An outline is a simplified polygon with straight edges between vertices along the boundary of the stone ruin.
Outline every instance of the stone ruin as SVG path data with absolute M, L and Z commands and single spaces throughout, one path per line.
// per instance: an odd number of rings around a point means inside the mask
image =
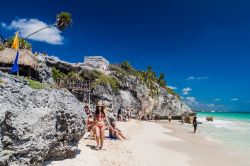
M 107 61 L 104 57 L 100 56 L 85 56 L 84 59 L 83 66 L 86 67 L 94 69 L 96 69 L 105 73 L 109 72 L 109 61 Z

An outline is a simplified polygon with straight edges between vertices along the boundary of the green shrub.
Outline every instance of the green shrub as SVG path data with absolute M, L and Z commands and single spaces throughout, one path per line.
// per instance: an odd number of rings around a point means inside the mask
M 78 73 L 74 71 L 69 71 L 71 72 L 67 73 L 67 78 L 77 79 L 78 77 Z
M 125 61 L 121 64 L 121 68 L 128 72 L 134 70 L 132 66 L 128 61 Z
M 4 50 L 6 48 L 4 46 L 0 44 L 0 51 Z
M 4 83 L 4 82 L 1 78 L 0 81 L 0 85 Z
M 106 75 L 102 73 L 98 76 L 98 77 L 93 84 L 93 88 L 94 87 L 98 85 L 104 85 L 104 86 L 108 84 L 109 84 L 114 92 L 117 92 L 119 87 L 119 83 L 118 82 L 114 77 Z
M 29 42 L 22 38 L 19 38 L 19 48 L 22 49 L 31 49 L 32 47 L 32 46 Z M 6 44 L 7 44 L 8 47 L 12 47 L 13 42 L 14 40 L 14 36 L 8 39 L 7 40 Z
M 167 93 L 172 94 L 174 96 L 175 96 L 179 99 L 181 99 L 179 95 L 175 92 L 173 91 L 174 90 L 168 87 L 166 89 Z
M 87 80 L 94 81 L 98 78 L 99 78 L 99 77 L 102 73 L 100 71 L 94 70 L 83 70 L 83 72 L 82 70 L 80 74 L 79 74 L 81 79 L 83 80 Z
M 62 72 L 61 72 L 55 68 L 53 66 L 52 71 L 52 75 L 53 79 L 65 79 L 66 78 L 66 74 L 65 74 Z
M 124 70 L 118 65 L 111 65 L 113 64 L 109 65 L 110 70 L 114 71 L 115 73 L 121 76 L 129 76 L 129 73 Z
M 165 74 L 161 73 L 157 81 L 160 86 L 162 87 L 166 87 L 166 81 L 164 80 L 165 78 Z
M 25 79 L 28 83 L 29 86 L 34 89 L 44 89 L 45 87 L 45 85 L 37 81 L 26 78 Z

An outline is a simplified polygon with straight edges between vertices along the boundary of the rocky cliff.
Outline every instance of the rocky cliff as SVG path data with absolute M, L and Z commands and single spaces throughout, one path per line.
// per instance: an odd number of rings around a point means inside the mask
M 94 88 L 93 95 L 103 99 L 108 105 L 112 105 L 112 110 L 115 113 L 121 107 L 124 109 L 131 109 L 136 116 L 138 110 L 142 110 L 146 114 L 153 115 L 157 115 L 161 118 L 167 118 L 168 114 L 172 114 L 172 116 L 180 116 L 184 114 L 188 114 L 192 112 L 192 110 L 176 96 L 172 94 L 167 93 L 165 89 L 159 87 L 159 93 L 154 96 L 150 96 L 150 90 L 147 86 L 143 84 L 134 77 L 124 77 L 120 78 L 114 77 L 118 80 L 119 86 L 118 92 L 114 92 L 109 85 L 99 85 Z
M 168 93 L 166 89 L 161 87 L 157 83 L 153 83 L 154 85 L 154 89 L 158 92 L 154 95 L 151 95 L 151 90 L 148 85 L 139 78 L 139 77 L 132 74 L 124 74 L 125 71 L 118 66 L 112 67 L 110 69 L 109 74 L 97 72 L 89 71 L 90 67 L 79 64 L 74 64 L 65 62 L 51 57 L 47 57 L 42 64 L 46 64 L 46 71 L 51 71 L 51 68 L 55 68 L 62 72 L 67 73 L 73 71 L 80 74 L 80 79 L 84 79 L 91 80 L 94 85 L 91 94 L 92 102 L 101 99 L 105 101 L 110 107 L 110 111 L 115 112 L 121 107 L 124 109 L 132 109 L 135 115 L 139 109 L 148 114 L 156 114 L 164 118 L 170 113 L 174 116 L 180 116 L 184 114 L 188 114 L 193 111 L 181 100 L 176 93 Z M 53 74 L 50 72 L 43 72 L 49 74 L 44 77 L 45 81 L 50 80 Z M 112 86 L 114 83 L 117 84 L 115 91 Z M 40 68 L 43 70 L 45 68 Z
M 77 154 L 77 143 L 84 133 L 85 126 L 83 122 L 85 116 L 82 111 L 82 105 L 71 93 L 64 89 L 59 90 L 48 87 L 40 90 L 32 89 L 24 79 L 4 74 L 0 71 L 0 166 L 15 165 L 42 165 L 43 161 L 49 159 L 61 159 L 73 157 Z

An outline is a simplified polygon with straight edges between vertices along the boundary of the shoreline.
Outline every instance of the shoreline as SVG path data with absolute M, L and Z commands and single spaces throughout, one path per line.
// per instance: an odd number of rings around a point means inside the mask
M 175 121 L 168 125 L 166 121 L 161 121 L 157 123 L 144 121 L 140 122 L 133 120 L 130 122 L 117 122 L 117 125 L 129 139 L 125 141 L 115 141 L 107 139 L 105 141 L 104 150 L 100 151 L 91 150 L 96 141 L 87 139 L 88 134 L 85 134 L 84 138 L 80 141 L 78 146 L 79 150 L 79 154 L 75 158 L 58 161 L 48 161 L 43 165 L 54 166 L 59 166 L 64 165 L 75 166 L 80 165 L 91 166 L 95 165 L 96 166 L 102 165 L 107 166 L 113 165 L 126 166 L 134 165 L 141 166 L 148 165 L 146 166 L 163 165 L 194 166 L 201 166 L 222 165 L 233 166 L 237 165 L 244 166 L 248 166 L 250 163 L 245 162 L 241 157 L 229 154 L 217 144 L 206 139 L 198 133 L 196 134 L 190 133 L 190 131 L 180 125 Z
M 179 122 L 175 121 L 170 124 L 169 125 L 167 121 L 162 121 L 158 123 L 164 127 L 173 131 L 169 134 L 175 137 L 185 140 L 185 143 L 179 143 L 178 147 L 173 145 L 177 143 L 163 142 L 159 143 L 168 148 L 183 152 L 189 155 L 191 159 L 191 161 L 187 162 L 192 166 L 196 166 L 201 165 L 205 166 L 214 165 L 222 165 L 233 166 L 238 165 L 245 166 L 250 165 L 250 160 L 246 161 L 247 158 L 245 157 L 240 156 L 240 154 L 231 152 L 228 147 L 225 147 L 218 142 L 210 140 L 203 135 L 201 135 L 198 127 L 197 133 L 193 134 L 193 127 L 189 124 L 183 124 L 186 125 L 190 125 L 190 127 L 182 127 Z

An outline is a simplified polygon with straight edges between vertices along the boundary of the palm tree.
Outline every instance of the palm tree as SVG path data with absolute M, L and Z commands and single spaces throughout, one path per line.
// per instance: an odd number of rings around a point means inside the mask
M 71 13 L 67 12 L 62 12 L 56 15 L 56 23 L 52 24 L 54 25 L 49 25 L 38 30 L 30 34 L 23 39 L 26 39 L 31 36 L 47 28 L 56 27 L 61 31 L 65 30 L 68 26 L 72 25 L 72 18 Z
M 162 73 L 161 73 L 158 79 L 158 83 L 161 87 L 165 87 L 166 86 L 165 75 Z
M 121 66 L 122 66 L 123 69 L 127 71 L 132 71 L 133 69 L 133 68 L 129 62 L 128 61 L 124 61 Z
M 72 25 L 72 23 L 71 14 L 68 12 L 62 12 L 58 14 L 57 13 L 56 20 L 56 24 L 57 28 L 61 31 L 65 30 L 68 26 Z

